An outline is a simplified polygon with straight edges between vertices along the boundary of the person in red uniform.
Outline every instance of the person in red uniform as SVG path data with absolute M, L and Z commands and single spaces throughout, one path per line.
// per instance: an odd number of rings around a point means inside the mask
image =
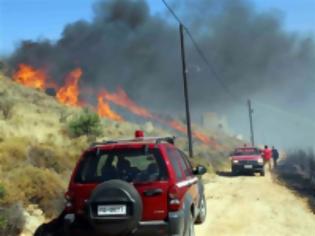
M 272 152 L 271 148 L 270 150 L 266 144 L 262 152 L 262 154 L 264 161 L 264 165 L 265 167 L 268 163 L 269 170 L 271 170 L 271 164 Z

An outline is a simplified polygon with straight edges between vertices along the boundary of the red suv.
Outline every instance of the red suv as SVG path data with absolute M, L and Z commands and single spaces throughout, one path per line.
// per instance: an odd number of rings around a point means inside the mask
M 258 172 L 259 174 L 263 176 L 265 175 L 264 166 L 264 162 L 259 149 L 255 147 L 245 147 L 241 148 L 236 148 L 234 152 L 232 153 L 231 160 L 232 174 L 235 175 L 241 173 L 247 172 L 252 173 Z
M 204 194 L 204 187 L 199 177 L 206 172 L 206 168 L 202 166 L 193 168 L 187 156 L 180 150 L 174 146 L 174 137 L 156 138 L 143 138 L 143 131 L 136 131 L 136 138 L 129 140 L 122 140 L 97 143 L 84 152 L 72 175 L 66 197 L 67 201 L 65 209 L 59 218 L 48 224 L 42 225 L 37 231 L 35 235 L 142 235 L 194 235 L 194 224 L 203 223 L 206 217 L 206 202 Z

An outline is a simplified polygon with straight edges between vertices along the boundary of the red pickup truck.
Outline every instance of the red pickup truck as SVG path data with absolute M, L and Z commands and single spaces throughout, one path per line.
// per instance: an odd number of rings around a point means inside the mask
M 235 175 L 242 173 L 260 173 L 261 177 L 265 175 L 263 158 L 259 149 L 255 147 L 243 147 L 241 148 L 236 148 L 234 152 L 232 153 L 231 158 L 231 166 L 232 174 Z

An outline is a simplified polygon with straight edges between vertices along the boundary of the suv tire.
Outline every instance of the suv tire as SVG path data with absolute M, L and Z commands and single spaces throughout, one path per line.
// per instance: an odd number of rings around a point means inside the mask
M 186 229 L 184 235 L 185 236 L 195 236 L 194 225 L 192 214 L 190 212 L 189 216 L 188 221 L 186 225 Z
M 34 234 L 34 236 L 52 236 L 56 235 L 55 233 L 50 230 L 49 229 L 48 225 L 47 224 L 43 224 L 39 226 L 36 230 Z
M 263 169 L 260 173 L 261 176 L 265 176 L 265 171 Z
M 199 214 L 196 219 L 195 223 L 197 224 L 201 224 L 205 221 L 207 213 L 207 210 L 206 199 L 204 195 L 203 194 L 201 200 L 200 198 L 199 210 Z
M 141 219 L 142 215 L 142 209 L 143 209 L 141 197 L 133 185 L 121 180 L 110 180 L 98 185 L 92 193 L 90 198 L 87 203 L 88 209 L 88 218 L 92 226 L 96 232 L 101 234 L 111 236 L 122 235 L 127 235 L 136 230 Z M 119 204 L 126 205 L 127 209 L 127 215 L 123 216 L 97 216 L 97 208 L 99 204 L 104 205 Z
M 231 174 L 233 176 L 237 176 L 238 174 L 238 170 L 237 172 L 236 168 L 232 167 Z
M 34 236 L 68 236 L 64 230 L 63 224 L 61 220 L 58 218 L 51 221 L 51 222 L 40 225 L 36 230 L 34 234 Z

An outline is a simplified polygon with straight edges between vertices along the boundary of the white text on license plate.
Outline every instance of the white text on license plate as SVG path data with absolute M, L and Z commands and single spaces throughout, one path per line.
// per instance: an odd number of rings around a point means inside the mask
M 100 216 L 120 215 L 125 215 L 127 214 L 127 210 L 126 205 L 99 205 L 97 208 L 97 214 Z
M 254 167 L 251 165 L 244 165 L 244 168 L 247 169 L 252 169 Z

